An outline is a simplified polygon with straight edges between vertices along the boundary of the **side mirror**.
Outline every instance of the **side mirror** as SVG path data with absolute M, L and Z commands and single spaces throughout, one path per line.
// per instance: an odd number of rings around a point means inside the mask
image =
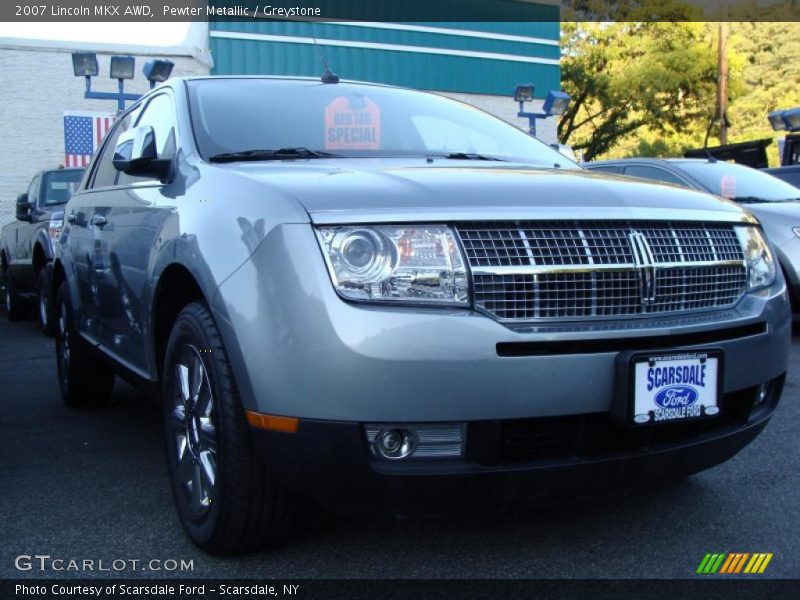
M 129 130 L 121 134 L 117 141 L 112 161 L 113 165 L 117 170 L 133 176 L 150 177 L 162 180 L 167 176 L 171 163 L 170 159 L 158 157 L 155 135 L 152 126 L 144 125 Z
M 31 221 L 32 218 L 30 208 L 30 204 L 28 200 L 28 193 L 24 193 L 17 196 L 16 207 L 16 219 L 20 221 Z

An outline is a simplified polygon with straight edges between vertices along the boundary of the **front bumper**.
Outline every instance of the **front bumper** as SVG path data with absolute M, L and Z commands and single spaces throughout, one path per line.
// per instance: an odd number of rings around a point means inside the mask
M 574 424 L 583 428 L 584 436 L 562 445 L 553 439 L 553 431 L 571 434 L 572 430 L 550 419 L 476 422 L 469 424 L 465 458 L 452 460 L 391 461 L 369 458 L 362 425 L 355 423 L 302 420 L 296 434 L 252 430 L 255 447 L 277 481 L 300 494 L 310 496 L 331 512 L 401 516 L 433 516 L 478 511 L 482 512 L 527 508 L 538 504 L 674 478 L 707 469 L 729 459 L 756 437 L 768 421 L 779 399 L 784 377 L 772 381 L 768 399 L 754 408 L 755 388 L 725 396 L 728 411 L 716 422 L 669 425 L 633 431 L 610 423 L 602 414 L 584 416 Z M 550 431 L 546 439 L 532 434 L 524 446 L 508 452 L 508 428 L 518 440 L 520 431 Z
M 724 393 L 745 389 L 775 378 L 786 372 L 791 332 L 790 312 L 782 277 L 771 287 L 746 295 L 733 309 L 671 317 L 510 327 L 469 310 L 380 307 L 351 304 L 340 299 L 333 288 L 312 229 L 307 225 L 290 225 L 274 228 L 249 260 L 220 286 L 212 304 L 246 409 L 262 413 L 317 420 L 363 422 L 460 422 L 588 414 L 610 411 L 614 397 L 616 356 L 623 349 L 663 350 L 718 347 L 724 354 Z
M 310 226 L 290 225 L 274 228 L 249 260 L 220 286 L 212 304 L 246 410 L 300 419 L 299 430 L 294 434 L 253 430 L 253 440 L 276 480 L 336 511 L 412 514 L 450 513 L 460 506 L 504 508 L 523 507 L 554 496 L 569 496 L 676 476 L 708 468 L 733 456 L 761 431 L 777 403 L 787 367 L 791 330 L 790 309 L 782 276 L 769 288 L 747 295 L 732 309 L 670 317 L 613 321 L 507 326 L 473 311 L 369 306 L 344 302 L 335 293 Z M 612 424 L 610 414 L 615 397 L 616 359 L 621 350 L 719 349 L 723 356 L 723 414 L 708 423 L 666 425 L 634 431 Z M 466 454 L 459 460 L 382 462 L 369 456 L 363 424 L 368 423 L 438 423 L 467 423 Z M 770 401 L 751 411 L 758 385 L 772 381 Z M 554 430 L 557 448 L 539 441 L 553 438 Z

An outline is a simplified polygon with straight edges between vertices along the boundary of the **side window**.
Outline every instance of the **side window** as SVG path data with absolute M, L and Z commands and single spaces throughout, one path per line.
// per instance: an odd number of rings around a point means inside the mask
M 625 174 L 629 176 L 654 180 L 667 183 L 674 184 L 686 187 L 686 184 L 674 175 L 663 169 L 655 167 L 642 165 L 632 165 L 626 167 Z
M 129 128 L 131 120 L 132 113 L 128 113 L 121 118 L 115 125 L 109 133 L 107 140 L 102 150 L 102 154 L 98 158 L 92 183 L 87 187 L 94 188 L 112 186 L 116 184 L 118 171 L 114 167 L 112 161 L 115 146 L 120 135 Z
M 41 176 L 35 176 L 28 190 L 28 201 L 31 206 L 38 206 L 38 201 L 39 191 L 41 180 Z
M 176 149 L 174 109 L 173 102 L 170 96 L 166 93 L 155 96 L 148 102 L 135 125 L 136 127 L 148 125 L 153 128 L 157 149 L 159 157 L 170 158 L 174 156 Z M 151 181 L 151 178 L 132 176 L 124 173 L 120 173 L 118 181 L 119 186 L 141 181 Z
M 595 167 L 594 166 L 588 167 L 590 171 L 595 171 L 607 173 L 612 173 L 616 174 L 620 172 L 620 168 L 616 166 L 599 166 Z

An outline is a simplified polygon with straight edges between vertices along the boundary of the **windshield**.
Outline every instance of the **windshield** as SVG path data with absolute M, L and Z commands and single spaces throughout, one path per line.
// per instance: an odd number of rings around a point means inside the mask
M 422 156 L 438 155 L 474 159 L 491 158 L 516 161 L 549 167 L 579 168 L 574 162 L 526 133 L 474 107 L 435 95 L 408 90 L 356 84 L 325 84 L 315 81 L 254 79 L 201 79 L 188 82 L 193 125 L 200 152 L 204 158 L 250 151 L 292 149 L 298 159 L 313 157 L 309 152 L 348 157 Z M 265 157 L 264 153 L 250 156 L 251 160 Z
M 734 200 L 745 202 L 777 202 L 791 200 L 797 200 L 800 195 L 800 190 L 789 184 L 764 172 L 742 165 L 724 162 L 688 161 L 683 161 L 679 163 L 680 168 L 696 179 L 713 193 Z
M 46 172 L 44 176 L 42 188 L 43 198 L 39 200 L 41 205 L 49 206 L 63 204 L 67 202 L 82 179 L 84 171 L 79 169 L 71 169 Z

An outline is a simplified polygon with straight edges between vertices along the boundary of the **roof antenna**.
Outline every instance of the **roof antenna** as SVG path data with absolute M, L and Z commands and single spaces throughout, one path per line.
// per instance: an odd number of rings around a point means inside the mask
M 321 81 L 326 84 L 334 84 L 339 83 L 340 79 L 338 75 L 330 71 L 327 61 L 320 48 L 315 37 L 312 37 L 316 49 L 323 64 L 325 68 L 324 72 L 321 76 Z

